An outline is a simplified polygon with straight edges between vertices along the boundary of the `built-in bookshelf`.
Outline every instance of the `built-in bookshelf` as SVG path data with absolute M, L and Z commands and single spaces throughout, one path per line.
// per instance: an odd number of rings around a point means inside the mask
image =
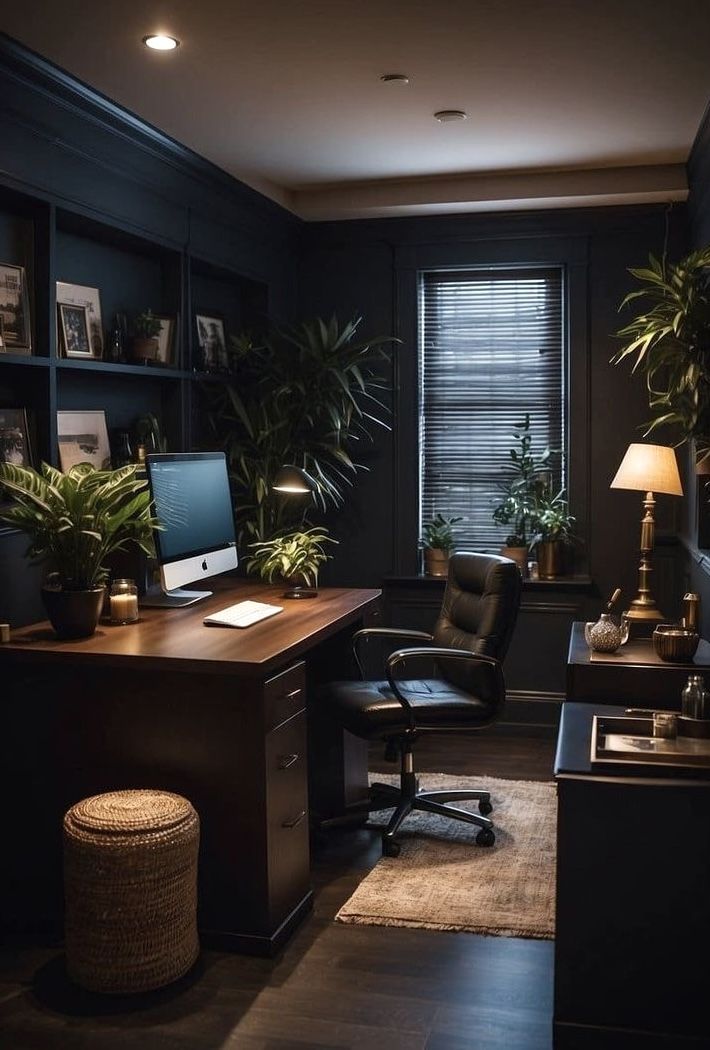
M 0 182 L 0 263 L 11 282 L 20 273 L 25 286 L 16 294 L 27 335 L 23 345 L 17 345 L 18 323 L 6 285 L 0 285 L 0 314 L 4 313 L 8 335 L 0 349 L 0 412 L 23 410 L 27 421 L 29 462 L 36 466 L 43 460 L 59 466 L 57 412 L 104 412 L 109 436 L 133 431 L 137 420 L 148 415 L 156 417 L 169 451 L 184 451 L 203 446 L 206 434 L 200 419 L 200 385 L 227 367 L 223 354 L 207 373 L 195 319 L 202 314 L 219 319 L 226 347 L 232 335 L 262 326 L 268 312 L 268 285 L 205 257 L 192 256 L 188 246 L 138 235 L 118 222 L 108 222 L 48 200 L 2 187 Z M 131 358 L 129 334 L 132 319 L 149 310 L 170 325 L 164 360 L 144 362 Z M 97 291 L 101 318 L 83 308 L 59 314 L 57 284 Z M 116 319 L 123 322 L 123 350 L 119 357 L 111 341 Z M 86 325 L 76 338 L 68 326 L 85 315 Z M 75 350 L 70 357 L 67 338 Z M 91 333 L 100 330 L 100 341 Z

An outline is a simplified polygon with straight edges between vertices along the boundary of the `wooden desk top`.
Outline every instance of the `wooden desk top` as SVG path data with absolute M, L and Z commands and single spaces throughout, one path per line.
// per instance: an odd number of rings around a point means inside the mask
M 262 677 L 272 669 L 301 655 L 314 645 L 361 618 L 364 612 L 380 598 L 381 591 L 376 589 L 322 588 L 316 597 L 303 600 L 282 599 L 283 588 L 245 580 L 210 580 L 214 595 L 190 606 L 174 609 L 140 608 L 140 622 L 129 625 L 113 625 L 103 619 L 93 637 L 72 641 L 59 641 L 47 621 L 11 632 L 11 641 L 0 646 L 0 661 L 11 660 L 39 662 L 45 664 L 75 662 L 84 665 L 124 666 L 128 659 L 133 666 L 149 669 Z M 282 605 L 283 612 L 243 629 L 203 625 L 204 616 L 246 599 Z
M 671 662 L 662 660 L 656 653 L 651 638 L 631 639 L 615 653 L 600 653 L 591 651 L 586 643 L 584 635 L 585 623 L 576 621 L 572 626 L 568 657 L 568 664 L 625 668 L 630 667 L 655 667 L 692 672 L 698 669 L 710 669 L 710 643 L 701 638 L 694 659 L 689 662 Z

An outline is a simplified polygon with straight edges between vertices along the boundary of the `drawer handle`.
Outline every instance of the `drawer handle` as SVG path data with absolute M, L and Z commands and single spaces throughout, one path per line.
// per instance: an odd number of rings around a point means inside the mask
M 287 820 L 282 823 L 282 828 L 292 828 L 300 824 L 306 815 L 306 811 L 303 810 L 294 818 Z
M 299 760 L 300 756 L 299 754 L 292 754 L 288 755 L 280 756 L 278 762 L 278 768 L 281 770 L 285 770 L 291 767 Z
M 298 688 L 290 692 L 285 694 L 285 700 L 295 700 L 301 693 L 301 687 Z

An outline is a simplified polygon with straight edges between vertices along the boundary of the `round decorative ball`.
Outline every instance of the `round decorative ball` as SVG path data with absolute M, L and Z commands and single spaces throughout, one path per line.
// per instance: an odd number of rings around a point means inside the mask
M 145 789 L 112 792 L 86 798 L 70 808 L 64 818 L 65 935 L 67 970 L 72 981 L 91 991 L 121 994 L 150 991 L 180 978 L 192 967 L 199 953 L 197 926 L 197 869 L 200 819 L 188 799 L 169 792 Z

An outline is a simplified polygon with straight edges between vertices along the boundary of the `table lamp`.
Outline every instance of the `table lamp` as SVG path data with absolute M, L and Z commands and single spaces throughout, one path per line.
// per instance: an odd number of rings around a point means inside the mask
M 287 495 L 304 496 L 308 495 L 313 496 L 317 486 L 315 480 L 303 469 L 290 464 L 285 464 L 277 472 L 271 486 L 274 491 Z M 287 589 L 282 596 L 291 599 L 299 599 L 315 597 L 317 593 L 316 589 L 300 585 L 296 585 Z
M 643 501 L 644 515 L 641 522 L 640 557 L 638 584 L 638 594 L 624 614 L 629 620 L 641 623 L 652 623 L 661 621 L 665 618 L 657 607 L 650 588 L 650 575 L 652 571 L 650 558 L 654 545 L 654 535 L 655 527 L 654 510 L 655 505 L 654 492 L 682 496 L 683 492 L 674 449 L 670 447 L 641 443 L 631 443 L 609 488 L 643 491 L 646 495 Z

